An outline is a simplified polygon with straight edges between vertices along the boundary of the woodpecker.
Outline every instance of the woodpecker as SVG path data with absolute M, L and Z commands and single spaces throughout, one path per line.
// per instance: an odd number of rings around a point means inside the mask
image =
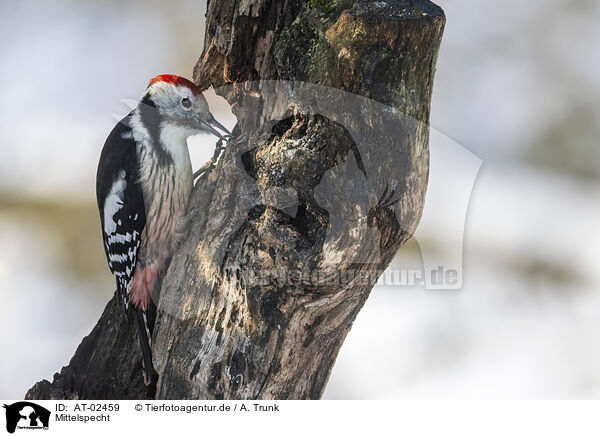
M 152 298 L 158 278 L 181 238 L 181 226 L 186 220 L 188 202 L 193 185 L 193 174 L 186 140 L 190 136 L 202 133 L 212 134 L 224 140 L 231 136 L 230 132 L 215 120 L 200 89 L 184 77 L 164 74 L 151 79 L 137 106 L 113 128 L 104 145 L 97 170 L 96 190 L 104 247 L 110 270 L 115 275 L 117 290 L 126 310 L 132 313 L 141 344 L 144 381 L 149 386 L 156 374 L 152 365 L 151 346 L 152 321 L 149 316 L 155 308 Z

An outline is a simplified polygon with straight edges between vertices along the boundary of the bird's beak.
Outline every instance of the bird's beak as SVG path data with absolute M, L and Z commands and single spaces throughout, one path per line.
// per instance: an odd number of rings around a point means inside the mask
M 223 140 L 227 140 L 233 136 L 226 128 L 213 118 L 208 121 L 200 120 L 202 124 L 206 127 L 207 130 L 219 138 Z M 225 133 L 223 135 L 219 130 Z

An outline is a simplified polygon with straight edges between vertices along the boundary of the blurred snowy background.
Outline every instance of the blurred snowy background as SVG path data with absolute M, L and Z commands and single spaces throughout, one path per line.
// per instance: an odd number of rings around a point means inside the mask
M 417 287 L 376 287 L 356 321 L 334 367 L 324 398 L 491 398 L 600 398 L 600 254 L 594 242 L 600 240 L 600 103 L 600 4 L 593 0 L 520 0 L 439 1 L 449 18 L 438 62 L 431 125 L 484 160 L 472 196 L 465 229 L 463 289 L 455 291 L 432 291 Z M 97 160 L 104 140 L 115 122 L 112 115 L 128 111 L 119 100 L 140 96 L 149 77 L 165 72 L 189 76 L 203 44 L 204 1 L 106 0 L 95 2 L 26 0 L 0 3 L 0 96 L 0 398 L 21 398 L 38 379 L 49 378 L 68 362 L 79 342 L 92 328 L 113 291 L 113 280 L 106 266 L 100 240 L 94 190 Z M 439 229 L 449 212 L 428 197 L 426 226 L 420 229 L 419 243 L 439 252 L 450 249 Z M 395 268 L 420 267 L 419 245 L 412 241 L 396 256 Z M 191 146 L 195 168 L 210 154 L 210 147 Z M 444 171 L 431 173 L 432 193 L 444 185 Z M 230 127 L 235 120 L 217 107 L 216 117 Z M 437 137 L 433 135 L 432 162 L 439 162 Z

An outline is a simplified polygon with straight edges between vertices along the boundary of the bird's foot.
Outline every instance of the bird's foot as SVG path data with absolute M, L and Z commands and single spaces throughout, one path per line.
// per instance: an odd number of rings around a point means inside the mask
M 213 169 L 214 169 L 222 156 L 225 149 L 225 145 L 223 145 L 223 140 L 218 140 L 214 153 L 211 159 L 206 163 L 198 170 L 193 174 L 193 179 L 196 180 L 204 176 L 209 173 Z

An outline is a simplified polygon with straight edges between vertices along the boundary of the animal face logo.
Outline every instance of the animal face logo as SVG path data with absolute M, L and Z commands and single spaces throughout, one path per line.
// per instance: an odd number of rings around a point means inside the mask
M 14 433 L 16 429 L 48 429 L 50 416 L 51 412 L 43 407 L 33 403 L 24 401 L 20 401 L 9 405 L 4 405 L 6 417 L 6 428 L 9 433 Z

